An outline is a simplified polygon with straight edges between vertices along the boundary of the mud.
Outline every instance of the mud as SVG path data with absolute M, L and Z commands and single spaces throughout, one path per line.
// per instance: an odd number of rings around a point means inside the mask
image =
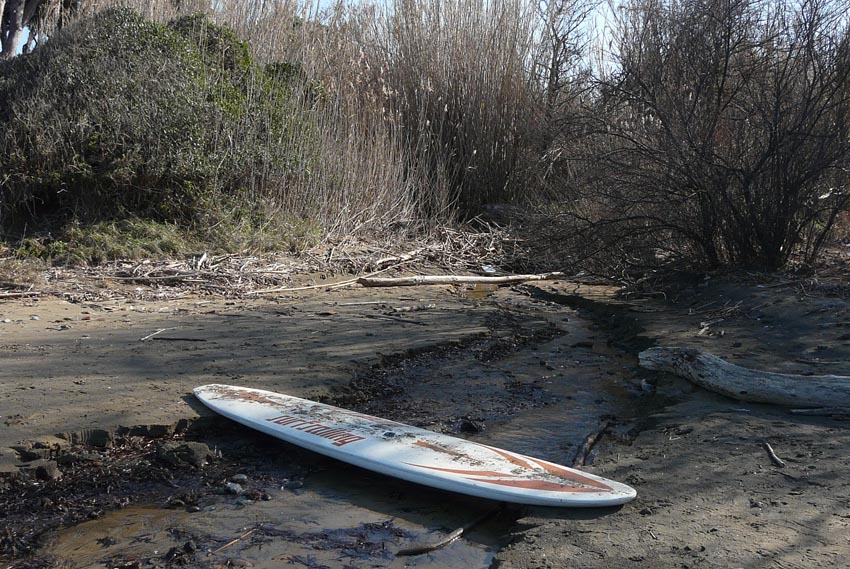
M 603 444 L 592 470 L 629 483 L 638 490 L 638 499 L 618 510 L 588 510 L 560 512 L 532 507 L 518 520 L 511 544 L 497 552 L 493 566 L 503 568 L 559 567 L 618 568 L 656 567 L 660 568 L 713 567 L 782 568 L 841 567 L 850 553 L 850 486 L 845 475 L 850 439 L 850 416 L 802 417 L 783 408 L 745 403 L 708 393 L 672 376 L 643 372 L 651 390 L 641 399 L 647 406 L 647 422 L 631 446 Z M 636 352 L 648 344 L 688 346 L 711 352 L 739 365 L 784 373 L 850 375 L 850 344 L 847 337 L 850 290 L 843 271 L 829 279 L 798 278 L 788 275 L 735 275 L 722 278 L 701 277 L 647 296 L 637 295 L 614 302 L 586 302 L 584 310 L 595 312 L 617 332 L 616 343 Z M 785 468 L 776 467 L 762 446 L 767 441 L 786 462 Z
M 579 444 L 603 415 L 630 424 L 632 396 L 639 391 L 626 355 L 607 346 L 604 335 L 564 306 L 535 299 L 522 289 L 473 289 L 349 290 L 258 302 L 189 299 L 164 303 L 121 300 L 102 304 L 73 304 L 55 300 L 5 304 L 0 348 L 5 354 L 2 418 L 7 424 L 1 441 L 12 473 L 31 455 L 57 464 L 52 476 L 23 474 L 9 481 L 2 497 L 8 530 L 1 549 L 18 566 L 203 566 L 234 561 L 261 567 L 287 562 L 312 567 L 371 566 L 486 567 L 508 539 L 517 511 L 499 512 L 451 546 L 412 559 L 396 557 L 397 551 L 433 541 L 495 508 L 490 502 L 416 487 L 311 455 L 214 417 L 190 396 L 193 385 L 221 382 L 282 391 L 518 450 L 570 464 Z M 218 458 L 202 464 L 162 458 L 161 446 L 186 440 L 206 444 Z M 247 475 L 249 495 L 228 495 L 228 480 L 239 474 Z M 60 438 L 19 445 L 34 429 Z M 213 550 L 250 530 L 250 535 L 216 555 Z M 86 455 L 86 461 L 66 461 L 72 455 Z
M 49 298 L 0 304 L 0 470 L 7 471 L 0 493 L 0 557 L 7 567 L 277 567 L 283 564 L 308 567 L 817 567 L 838 566 L 850 551 L 850 486 L 844 475 L 850 423 L 839 417 L 800 418 L 777 408 L 745 404 L 706 393 L 676 378 L 639 370 L 635 353 L 650 345 L 686 345 L 713 352 L 737 364 L 784 372 L 850 374 L 846 322 L 850 307 L 846 286 L 798 286 L 768 277 L 697 280 L 647 295 L 617 296 L 615 289 L 562 283 L 497 289 L 433 287 L 414 289 L 320 291 L 263 302 L 198 298 L 71 303 Z M 319 457 L 215 418 L 190 396 L 192 386 L 213 382 L 247 385 L 312 398 L 570 464 L 584 438 L 606 421 L 610 426 L 588 460 L 587 470 L 634 485 L 639 499 L 621 508 L 572 510 L 537 508 L 496 509 L 491 502 L 421 488 Z M 416 557 L 397 557 L 398 551 L 435 540 L 487 514 L 486 520 L 447 547 Z M 773 466 L 760 445 L 767 440 L 788 464 L 784 470 Z

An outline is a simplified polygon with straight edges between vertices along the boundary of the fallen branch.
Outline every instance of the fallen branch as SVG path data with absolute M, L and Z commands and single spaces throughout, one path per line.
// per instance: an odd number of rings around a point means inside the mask
M 850 407 L 819 407 L 821 408 L 801 409 L 790 409 L 791 414 L 796 414 L 810 416 L 850 416 Z
M 383 319 L 391 320 L 400 322 L 405 323 L 423 326 L 427 325 L 426 323 L 410 319 L 408 319 L 390 315 L 378 314 L 363 314 L 359 315 L 366 318 Z
M 173 330 L 177 329 L 177 327 L 172 327 L 168 328 L 165 328 L 157 330 L 154 332 L 145 336 L 140 338 L 140 341 L 144 342 L 166 331 Z
M 418 555 L 431 552 L 450 544 L 462 536 L 464 529 L 463 527 L 456 529 L 439 540 L 431 544 L 418 545 L 410 548 L 400 550 L 397 554 L 397 556 L 409 556 Z
M 435 309 L 437 305 L 433 304 L 427 304 L 425 305 L 419 305 L 395 307 L 391 310 L 398 313 L 405 312 L 415 312 L 419 311 Z
M 267 289 L 251 291 L 244 293 L 247 295 L 255 295 L 275 293 L 299 291 L 309 290 L 322 288 L 328 290 L 348 286 L 359 283 L 360 279 L 368 278 L 374 275 L 382 273 L 399 265 L 395 265 L 379 270 L 370 273 L 361 277 L 357 277 L 334 283 L 327 284 L 311 285 L 295 287 L 282 287 Z
M 786 463 L 778 457 L 771 445 L 767 442 L 763 442 L 763 447 L 767 453 L 770 460 L 774 465 L 780 468 L 784 468 L 786 465 Z
M 424 275 L 407 277 L 387 278 L 376 278 L 362 277 L 356 281 L 366 287 L 385 287 L 454 284 L 476 283 L 485 284 L 509 284 L 530 281 L 552 280 L 562 278 L 564 273 L 556 272 L 542 274 L 514 275 L 490 277 L 486 276 L 438 275 Z
M 419 555 L 431 552 L 446 546 L 453 542 L 462 536 L 464 532 L 468 531 L 475 526 L 492 516 L 500 512 L 504 508 L 501 506 L 493 510 L 487 512 L 466 525 L 456 529 L 437 541 L 431 544 L 422 544 L 400 550 L 395 554 L 398 556 L 408 556 Z
M 371 264 L 374 269 L 383 269 L 388 265 L 411 260 L 417 257 L 421 253 L 427 249 L 426 247 L 420 247 L 407 253 L 393 256 L 390 256 L 378 259 Z
M 330 289 L 339 288 L 355 284 L 357 283 L 357 277 L 339 282 L 328 284 L 311 285 L 295 287 L 282 287 L 267 289 L 251 291 L 246 292 L 245 295 L 256 295 L 276 293 L 300 291 L 318 289 Z
M 211 551 L 210 554 L 216 554 L 246 538 L 256 532 L 258 528 L 254 528 L 247 531 L 241 535 L 225 544 L 216 549 Z
M 35 291 L 23 291 L 21 292 L 0 292 L 0 299 L 5 298 L 12 298 L 23 297 L 38 296 L 43 293 Z
M 639 353 L 640 365 L 647 369 L 671 373 L 685 378 L 697 385 L 714 392 L 743 401 L 800 407 L 825 407 L 829 406 L 850 407 L 850 377 L 830 375 L 810 376 L 777 373 L 753 370 L 729 363 L 716 356 L 693 349 L 672 347 L 655 347 Z
M 584 442 L 577 451 L 573 462 L 573 466 L 585 466 L 587 458 L 593 448 L 609 428 L 610 422 L 606 420 L 601 422 L 599 428 L 587 436 Z

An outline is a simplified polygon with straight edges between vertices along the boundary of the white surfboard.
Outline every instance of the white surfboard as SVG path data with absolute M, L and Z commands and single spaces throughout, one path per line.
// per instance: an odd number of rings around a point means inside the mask
M 529 456 L 308 400 L 268 391 L 226 385 L 210 384 L 193 389 L 195 396 L 211 409 L 239 423 L 299 446 L 376 472 L 436 488 L 494 500 L 533 505 L 580 507 L 597 507 L 623 504 L 635 498 L 637 492 L 627 485 Z

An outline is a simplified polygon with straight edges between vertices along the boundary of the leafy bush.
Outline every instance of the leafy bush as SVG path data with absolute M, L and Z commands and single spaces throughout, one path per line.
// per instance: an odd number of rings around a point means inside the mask
M 80 20 L 60 32 L 32 53 L 1 64 L 0 99 L 9 102 L 0 112 L 0 222 L 11 231 L 24 225 L 59 229 L 72 220 L 83 226 L 113 219 L 136 218 L 204 230 L 211 225 L 250 228 L 249 219 L 276 199 L 287 176 L 304 168 L 310 153 L 294 152 L 285 142 L 294 138 L 292 132 L 309 133 L 309 127 L 294 110 L 299 98 L 294 74 L 267 73 L 232 30 L 212 24 L 203 16 L 184 17 L 166 25 L 149 22 L 130 10 L 110 9 Z

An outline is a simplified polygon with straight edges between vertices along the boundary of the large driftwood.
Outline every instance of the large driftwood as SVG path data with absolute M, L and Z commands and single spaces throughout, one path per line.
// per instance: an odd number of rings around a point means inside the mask
M 448 275 L 434 275 L 388 278 L 374 278 L 362 277 L 356 282 L 367 287 L 385 287 L 406 286 L 471 283 L 492 284 L 509 284 L 530 281 L 550 280 L 562 278 L 564 273 L 556 272 L 551 273 L 501 276 L 470 276 Z
M 668 372 L 685 378 L 706 389 L 743 401 L 799 407 L 850 407 L 850 377 L 830 375 L 808 376 L 776 373 L 747 369 L 727 362 L 716 356 L 693 349 L 673 347 L 655 347 L 639 353 L 640 365 L 647 369 Z

